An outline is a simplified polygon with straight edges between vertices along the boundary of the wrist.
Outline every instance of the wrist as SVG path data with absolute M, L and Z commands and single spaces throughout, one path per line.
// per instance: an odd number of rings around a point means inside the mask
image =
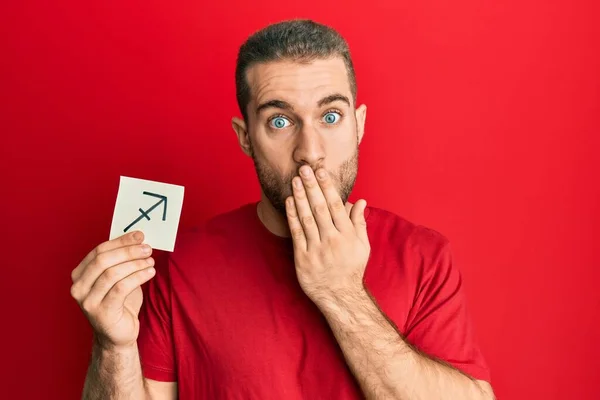
M 93 341 L 93 347 L 95 351 L 102 355 L 115 355 L 120 354 L 125 355 L 137 353 L 138 351 L 137 341 L 126 343 L 120 344 L 116 344 L 105 338 L 99 335 L 94 334 Z
M 371 303 L 371 299 L 365 288 L 361 285 L 360 287 L 354 286 L 324 293 L 317 298 L 315 302 L 319 308 L 326 317 L 333 317 L 339 320 L 346 321 L 350 319 L 362 310 L 366 311 Z

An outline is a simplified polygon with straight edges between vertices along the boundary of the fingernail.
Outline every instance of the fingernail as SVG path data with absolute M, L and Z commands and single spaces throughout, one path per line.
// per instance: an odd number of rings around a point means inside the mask
M 148 245 L 144 245 L 142 248 L 143 253 L 148 254 L 150 253 L 151 249 L 152 248 Z
M 303 176 L 308 177 L 310 172 L 310 171 L 309 167 L 302 167 L 300 171 Z
M 139 231 L 137 231 L 134 235 L 134 237 L 133 235 L 134 240 L 138 241 L 142 240 L 143 236 L 141 232 Z
M 326 175 L 325 170 L 321 169 L 319 169 L 317 173 L 318 178 L 323 179 L 327 176 Z
M 151 275 L 155 273 L 155 269 L 153 268 L 148 268 L 147 271 L 149 275 Z

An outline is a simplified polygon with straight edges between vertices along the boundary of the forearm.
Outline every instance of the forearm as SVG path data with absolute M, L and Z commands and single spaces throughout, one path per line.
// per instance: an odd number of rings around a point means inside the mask
M 474 380 L 451 367 L 432 360 L 411 347 L 402 337 L 393 325 L 382 313 L 366 291 L 358 290 L 330 298 L 319 305 L 328 321 L 349 365 L 367 398 L 372 399 L 432 400 L 451 399 L 479 400 L 494 398 Z
M 95 340 L 94 343 L 91 362 L 86 377 L 82 398 L 84 400 L 104 400 L 147 399 L 137 345 L 119 350 L 114 350 L 102 348 Z

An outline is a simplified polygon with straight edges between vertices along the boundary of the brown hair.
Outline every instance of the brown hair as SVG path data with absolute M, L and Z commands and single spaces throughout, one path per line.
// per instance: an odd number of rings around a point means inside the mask
M 251 66 L 258 63 L 281 60 L 291 60 L 301 62 L 306 62 L 316 59 L 324 59 L 341 56 L 345 63 L 353 99 L 356 100 L 356 82 L 354 69 L 347 43 L 339 33 L 330 27 L 308 20 L 297 19 L 277 23 L 268 26 L 250 36 L 244 44 L 240 47 L 236 65 L 236 93 L 238 105 L 245 121 L 247 121 L 247 106 L 250 100 L 250 88 L 247 82 L 246 73 Z

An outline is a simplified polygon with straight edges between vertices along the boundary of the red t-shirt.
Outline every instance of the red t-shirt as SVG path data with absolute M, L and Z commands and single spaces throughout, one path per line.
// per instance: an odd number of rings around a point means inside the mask
M 140 333 L 138 341 L 144 377 L 161 381 L 177 381 L 180 399 L 359 399 L 363 396 L 326 321 L 318 309 L 302 291 L 295 274 L 291 239 L 275 236 L 262 225 L 256 211 L 256 204 L 249 204 L 212 219 L 200 228 L 179 236 L 177 245 L 168 262 L 145 287 L 145 298 L 140 315 Z M 460 273 L 453 264 L 448 242 L 441 234 L 378 208 L 367 207 L 367 226 L 371 247 L 371 254 L 365 273 L 365 284 L 381 309 L 395 324 L 408 341 L 430 356 L 443 360 L 477 379 L 489 380 L 489 372 L 475 340 L 465 304 Z

